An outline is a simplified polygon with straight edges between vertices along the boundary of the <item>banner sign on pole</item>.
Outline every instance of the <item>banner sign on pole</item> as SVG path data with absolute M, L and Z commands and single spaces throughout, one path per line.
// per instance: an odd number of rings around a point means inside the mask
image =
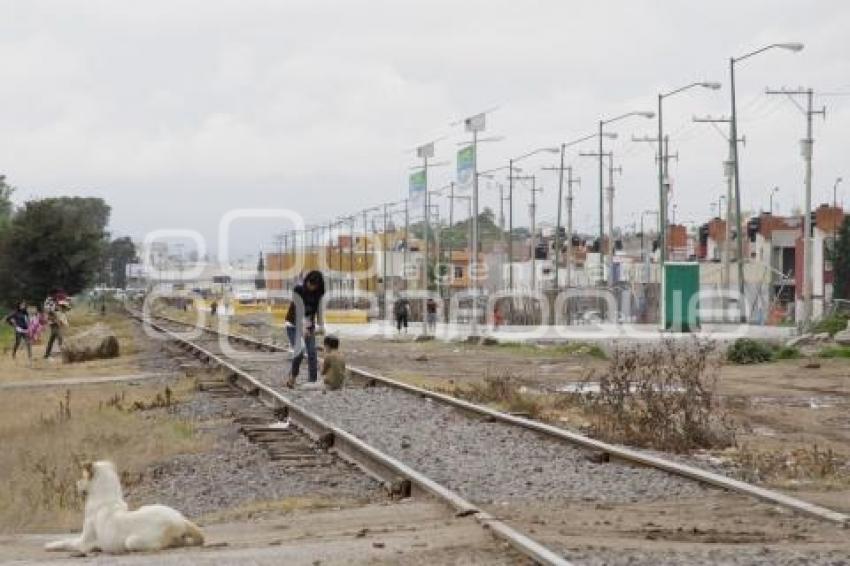
M 465 188 L 471 186 L 473 180 L 474 168 L 474 145 L 468 145 L 457 152 L 457 174 L 458 184 Z
M 424 206 L 424 199 L 427 186 L 427 178 L 425 170 L 423 169 L 410 175 L 409 183 L 410 183 L 409 191 L 410 205 L 413 209 L 417 206 Z

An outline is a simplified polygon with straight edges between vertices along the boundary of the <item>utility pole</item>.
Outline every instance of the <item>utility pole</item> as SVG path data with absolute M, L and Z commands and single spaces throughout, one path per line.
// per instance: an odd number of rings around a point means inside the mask
M 722 131 L 717 124 L 722 123 L 729 124 L 731 132 L 731 118 L 725 117 L 714 118 L 710 116 L 702 118 L 693 117 L 693 123 L 707 123 L 712 125 L 728 144 L 729 151 L 727 160 L 723 162 L 724 176 L 726 181 L 727 191 L 725 196 L 726 208 L 726 219 L 723 245 L 721 249 L 721 259 L 722 263 L 721 274 L 721 288 L 729 289 L 731 282 L 731 276 L 730 263 L 732 255 L 731 229 L 734 216 L 734 160 L 733 145 L 731 141 L 731 133 L 727 134 Z M 722 211 L 718 207 L 718 216 L 722 219 L 723 215 Z M 745 144 L 746 140 L 742 137 L 737 142 Z
M 570 268 L 569 266 L 571 249 L 572 235 L 572 167 L 565 167 L 565 152 L 566 148 L 589 140 L 595 138 L 598 134 L 595 133 L 569 142 L 561 143 L 558 152 L 560 155 L 560 162 L 558 167 L 544 167 L 543 170 L 558 170 L 559 174 L 557 216 L 555 242 L 555 288 L 560 289 L 559 278 L 559 270 L 561 251 L 562 246 L 560 236 L 562 223 L 561 219 L 562 215 L 562 207 L 564 176 L 564 171 L 567 170 L 569 174 L 568 187 L 568 198 L 569 218 L 566 236 L 568 240 L 567 279 L 568 288 L 570 284 Z M 611 139 L 615 139 L 618 135 L 614 133 L 607 133 L 602 136 Z
M 794 52 L 799 52 L 804 48 L 802 43 L 777 43 L 765 46 L 739 57 L 730 57 L 729 61 L 730 77 L 731 115 L 729 143 L 730 142 L 734 182 L 734 192 L 737 238 L 739 306 L 741 324 L 747 322 L 744 271 L 743 237 L 744 230 L 741 213 L 740 168 L 740 160 L 738 150 L 737 110 L 736 99 L 735 66 L 744 60 L 774 48 L 779 48 Z
M 363 240 L 364 238 L 363 246 L 363 250 L 364 270 L 366 277 L 366 292 L 369 293 L 369 272 L 368 265 L 369 267 L 368 256 L 368 225 L 367 214 L 369 209 L 363 211 Z
M 405 224 L 404 239 L 403 262 L 402 276 L 404 287 L 404 291 L 408 290 L 407 268 L 409 259 L 409 199 L 405 199 L 404 220 Z
M 609 288 L 613 289 L 615 284 L 614 277 L 614 257 L 615 253 L 614 230 L 614 172 L 622 174 L 622 167 L 614 168 L 614 161 L 613 152 L 609 152 L 609 174 L 608 201 L 609 215 L 608 222 L 609 224 L 608 229 L 610 241 L 609 245 L 610 247 L 608 261 L 609 268 L 608 279 L 608 284 Z
M 567 246 L 566 271 L 566 285 L 569 289 L 571 285 L 572 257 L 573 223 L 573 205 L 574 199 L 572 186 L 581 182 L 580 178 L 573 179 L 573 167 L 567 167 L 568 177 L 567 185 L 568 189 L 567 202 L 567 226 L 566 230 Z
M 536 176 L 530 176 L 532 182 L 530 211 L 531 221 L 531 287 L 532 291 L 536 291 L 536 249 L 537 245 L 536 218 L 536 192 L 543 192 L 543 188 L 536 188 Z
M 350 223 L 350 235 L 349 258 L 349 278 L 351 283 L 352 294 L 356 288 L 354 274 L 354 259 L 355 237 L 355 228 L 356 216 L 352 214 L 348 219 Z
M 453 234 L 454 214 L 454 201 L 455 197 L 454 195 L 455 183 L 451 181 L 450 185 L 449 208 L 449 228 L 450 234 Z M 449 289 L 454 276 L 453 272 L 452 253 L 452 240 L 449 239 L 448 251 L 449 267 L 448 279 L 449 285 Z
M 383 231 L 381 239 L 382 249 L 382 311 L 382 318 L 387 319 L 387 306 L 386 302 L 387 294 L 387 240 L 388 218 L 388 204 L 384 203 L 383 206 Z
M 514 287 L 513 243 L 513 190 L 514 172 L 513 159 L 509 159 L 508 177 L 509 181 L 508 200 L 508 233 L 507 237 L 508 241 L 509 282 L 509 290 L 513 291 Z
M 604 221 L 604 213 L 600 218 L 601 225 L 600 226 L 599 246 L 600 254 L 600 275 L 599 282 L 605 283 L 605 257 L 604 250 L 605 246 L 604 237 L 605 228 Z M 609 167 L 609 174 L 613 174 L 613 156 L 612 152 L 600 153 L 582 153 L 578 154 L 583 157 L 591 157 L 599 159 L 600 164 L 604 165 L 604 158 L 607 157 L 611 160 L 611 167 Z M 609 182 L 609 208 L 613 203 L 613 178 Z M 610 254 L 611 255 L 609 267 L 613 266 L 613 231 L 610 236 L 610 243 L 611 247 Z M 609 285 L 612 285 L 613 279 L 613 273 L 609 271 Z M 600 178 L 600 187 L 602 188 L 604 182 L 602 175 Z M 600 196 L 604 196 L 604 191 L 601 190 Z M 601 199 L 601 204 L 604 205 L 604 200 L 605 199 Z M 605 171 L 601 168 L 600 175 Z M 601 210 L 604 212 L 604 206 Z
M 806 89 L 781 89 L 775 90 L 767 89 L 766 93 L 770 95 L 780 94 L 785 95 L 802 111 L 806 118 L 806 136 L 801 142 L 801 152 L 805 162 L 804 246 L 804 258 L 803 291 L 804 304 L 802 320 L 802 325 L 808 325 L 811 321 L 813 314 L 812 302 L 814 261 L 813 263 L 811 192 L 812 179 L 813 137 L 813 116 L 818 115 L 825 117 L 825 106 L 820 110 L 813 110 L 813 104 L 814 92 L 812 88 Z M 806 95 L 806 108 L 801 107 L 794 98 L 795 95 Z

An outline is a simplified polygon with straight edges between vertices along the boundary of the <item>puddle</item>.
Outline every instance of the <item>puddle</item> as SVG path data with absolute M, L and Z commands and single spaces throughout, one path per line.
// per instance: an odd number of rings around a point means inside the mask
M 598 393 L 600 390 L 600 386 L 599 382 L 569 382 L 556 388 L 556 392 L 569 393 Z M 684 388 L 680 387 L 673 387 L 656 385 L 652 388 L 657 392 L 678 393 L 684 392 Z

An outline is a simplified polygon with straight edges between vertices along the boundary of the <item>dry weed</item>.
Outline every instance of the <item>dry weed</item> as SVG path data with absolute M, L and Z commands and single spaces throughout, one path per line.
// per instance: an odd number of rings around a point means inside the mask
M 173 454 L 201 449 L 207 441 L 197 435 L 191 423 L 172 416 L 168 410 L 154 415 L 141 416 L 138 412 L 167 402 L 173 404 L 176 397 L 191 390 L 189 380 L 178 385 L 176 394 L 165 394 L 154 387 L 134 388 L 126 393 L 114 394 L 115 386 L 100 386 L 77 390 L 35 395 L 30 391 L 6 391 L 0 399 L 0 443 L 3 447 L 0 471 L 0 532 L 13 532 L 78 528 L 82 517 L 79 511 L 83 503 L 75 491 L 82 461 L 107 458 L 119 463 L 126 486 L 141 480 L 141 473 L 151 463 Z
M 608 369 L 599 379 L 599 391 L 580 394 L 580 398 L 592 423 L 591 430 L 594 435 L 612 441 L 679 452 L 697 448 L 725 447 L 734 443 L 734 428 L 715 391 L 721 362 L 714 343 L 694 340 L 688 343 L 675 342 L 668 340 L 655 347 L 622 347 L 614 349 Z

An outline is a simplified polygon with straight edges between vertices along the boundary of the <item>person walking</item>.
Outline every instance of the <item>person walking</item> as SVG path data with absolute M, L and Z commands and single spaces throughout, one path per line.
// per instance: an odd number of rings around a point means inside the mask
M 403 297 L 399 297 L 394 304 L 394 315 L 396 322 L 397 331 L 401 334 L 403 326 L 405 334 L 407 332 L 409 315 L 409 305 L 407 299 Z
M 30 319 L 25 301 L 21 300 L 18 305 L 17 309 L 8 315 L 5 320 L 8 324 L 14 328 L 15 339 L 11 357 L 15 360 L 18 349 L 23 342 L 27 351 L 29 361 L 32 362 L 32 353 L 30 337 L 28 331 L 30 323 Z
M 286 315 L 285 324 L 288 339 L 293 351 L 291 365 L 285 387 L 294 388 L 301 364 L 306 351 L 308 367 L 308 383 L 314 383 L 318 381 L 318 361 L 316 345 L 316 335 L 323 333 L 324 320 L 322 310 L 322 299 L 325 293 L 325 287 L 323 275 L 320 271 L 314 270 L 305 275 L 303 284 L 296 285 L 293 291 L 293 296 Z
M 437 312 L 438 306 L 433 297 L 429 297 L 426 302 L 426 333 L 432 334 L 436 334 Z
M 69 305 L 66 300 L 59 300 L 54 302 L 50 301 L 47 314 L 48 323 L 50 330 L 44 357 L 46 359 L 50 357 L 54 346 L 57 342 L 60 349 L 63 345 L 63 336 L 65 329 L 69 323 L 65 313 Z

